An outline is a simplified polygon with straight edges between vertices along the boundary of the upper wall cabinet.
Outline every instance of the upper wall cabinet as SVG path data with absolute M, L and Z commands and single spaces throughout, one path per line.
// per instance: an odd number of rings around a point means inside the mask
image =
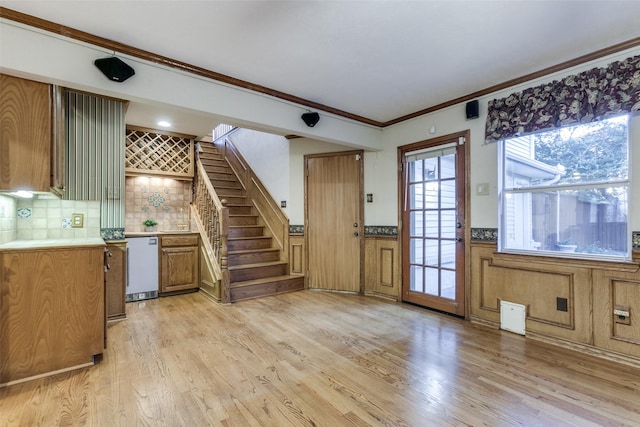
M 194 136 L 180 134 L 127 126 L 126 134 L 125 171 L 126 175 L 157 175 L 182 179 L 192 179 L 194 175 Z
M 18 190 L 49 191 L 51 180 L 51 150 L 53 131 L 52 108 L 52 85 L 0 74 L 0 190 Z

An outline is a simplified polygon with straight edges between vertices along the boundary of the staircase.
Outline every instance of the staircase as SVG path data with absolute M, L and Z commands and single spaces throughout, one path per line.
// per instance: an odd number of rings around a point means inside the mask
M 265 230 L 264 223 L 258 214 L 241 183 L 223 156 L 213 144 L 201 143 L 199 159 L 219 199 L 226 202 L 229 214 L 229 226 L 227 242 L 227 263 L 230 279 L 230 301 L 232 302 L 304 289 L 304 276 L 288 275 L 289 268 L 288 261 L 281 261 L 281 251 L 272 245 L 272 239 Z

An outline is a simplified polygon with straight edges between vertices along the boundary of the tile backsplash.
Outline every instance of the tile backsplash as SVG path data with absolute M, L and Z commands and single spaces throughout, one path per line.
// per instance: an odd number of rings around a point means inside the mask
M 36 194 L 33 199 L 24 199 L 16 198 L 0 193 L 0 245 L 16 240 L 28 240 L 100 237 L 100 201 L 79 201 L 61 200 L 52 194 Z M 70 225 L 72 214 L 83 214 L 83 227 L 73 229 Z
M 157 230 L 179 230 L 189 228 L 190 216 L 191 182 L 169 178 L 145 177 L 126 177 L 126 231 L 131 232 L 144 231 L 143 220 L 152 219 L 158 222 Z
M 17 232 L 16 239 L 18 240 L 80 238 L 93 237 L 100 237 L 100 201 L 83 201 L 61 200 L 52 195 L 38 195 L 31 199 L 16 199 L 16 207 L 13 213 L 16 223 Z M 71 228 L 71 219 L 73 214 L 81 214 L 83 218 L 83 226 L 79 228 Z
M 17 203 L 15 198 L 0 194 L 0 245 L 17 239 Z

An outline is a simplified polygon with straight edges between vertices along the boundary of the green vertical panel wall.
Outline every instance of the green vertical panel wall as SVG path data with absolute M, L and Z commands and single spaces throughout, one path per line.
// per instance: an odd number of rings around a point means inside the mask
M 124 102 L 83 93 L 65 91 L 65 114 L 67 146 L 66 178 L 67 186 L 65 198 L 73 200 L 101 200 L 101 229 L 125 228 L 125 181 L 124 166 L 125 128 L 125 107 Z

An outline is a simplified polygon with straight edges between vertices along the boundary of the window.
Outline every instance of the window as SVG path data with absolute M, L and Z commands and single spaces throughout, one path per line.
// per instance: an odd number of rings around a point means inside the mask
M 628 260 L 631 255 L 631 234 L 628 227 L 630 183 L 629 168 L 628 115 L 624 115 L 587 124 L 582 124 L 504 140 L 500 142 L 499 212 L 499 251 L 588 258 Z

